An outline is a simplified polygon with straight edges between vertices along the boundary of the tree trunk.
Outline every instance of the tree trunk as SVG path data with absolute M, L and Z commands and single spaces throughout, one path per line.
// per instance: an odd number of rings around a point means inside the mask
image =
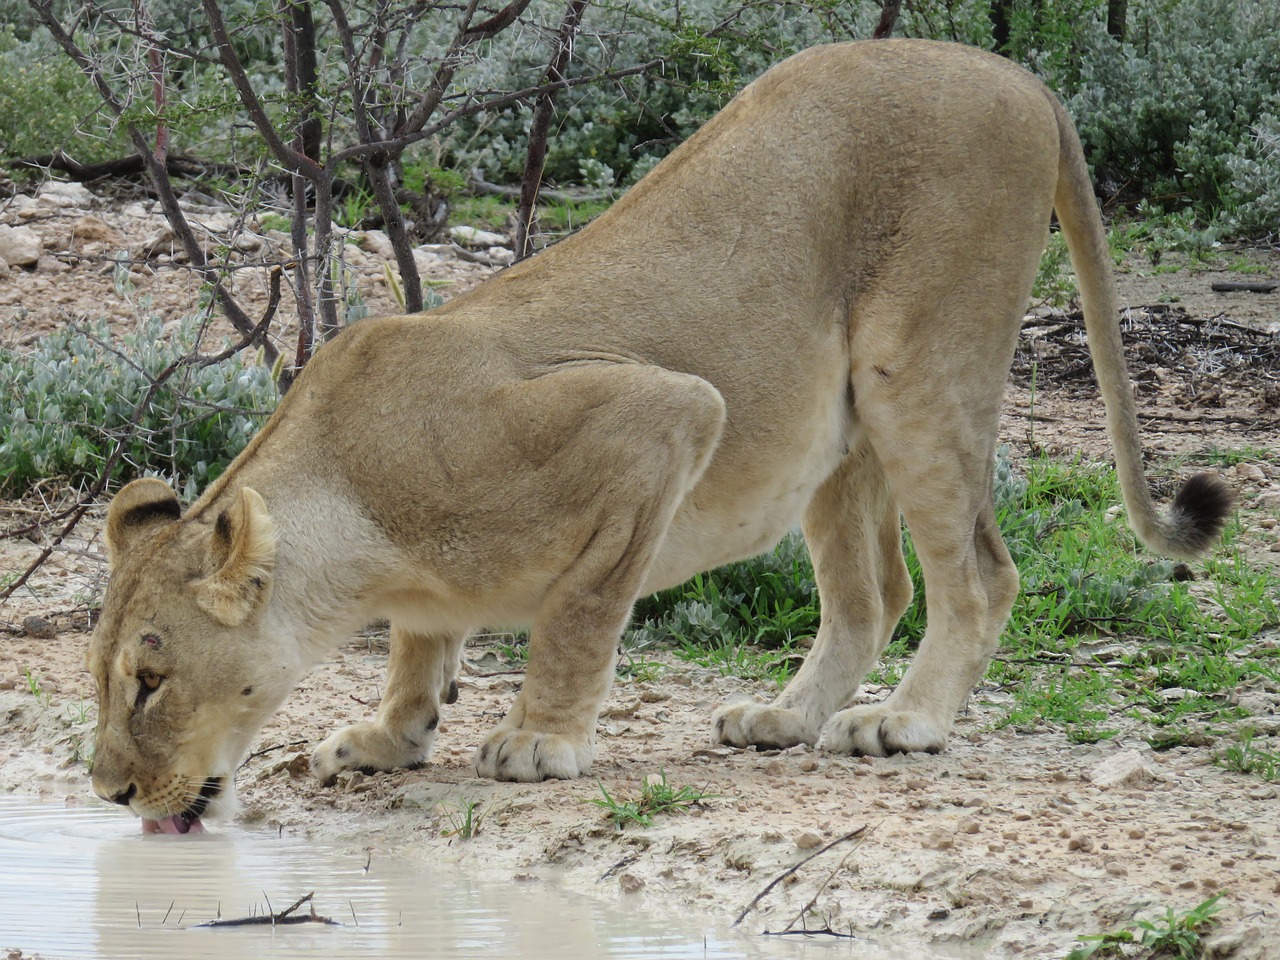
M 893 30 L 899 15 L 901 6 L 901 0 L 883 0 L 882 11 L 880 18 L 872 34 L 872 39 L 882 39 L 891 36 Z
M 1007 54 L 1011 31 L 1011 10 L 1015 0 L 992 0 L 989 16 L 992 27 L 993 50 L 1003 55 Z
M 1118 41 L 1123 41 L 1126 35 L 1127 17 L 1127 0 L 1108 0 L 1107 7 L 1107 31 L 1109 35 Z
M 514 247 L 515 260 L 521 260 L 532 254 L 532 238 L 535 231 L 536 204 L 541 186 L 545 165 L 548 132 L 553 113 L 555 89 L 541 95 L 537 100 L 529 135 L 527 159 L 522 181 Z M 573 43 L 590 0 L 570 0 L 558 33 L 554 52 L 546 73 L 546 82 L 562 81 L 572 53 Z

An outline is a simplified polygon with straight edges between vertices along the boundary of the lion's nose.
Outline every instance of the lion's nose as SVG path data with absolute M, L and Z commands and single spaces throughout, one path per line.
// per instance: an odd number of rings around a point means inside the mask
M 111 798 L 111 802 L 121 805 L 128 806 L 136 793 L 136 784 L 130 784 L 127 790 L 118 793 Z

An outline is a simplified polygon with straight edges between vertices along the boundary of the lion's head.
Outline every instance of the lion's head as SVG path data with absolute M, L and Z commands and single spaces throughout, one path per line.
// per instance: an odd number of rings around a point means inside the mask
M 112 575 L 86 660 L 97 684 L 99 708 L 92 786 L 100 797 L 129 807 L 152 832 L 188 832 L 208 812 L 225 812 L 234 802 L 234 774 L 255 733 L 284 698 L 297 675 L 292 665 L 268 661 L 259 643 L 275 565 L 274 529 L 261 496 L 246 488 L 237 492 L 229 509 L 182 518 L 179 500 L 167 484 L 151 478 L 127 484 L 110 504 L 105 532 Z

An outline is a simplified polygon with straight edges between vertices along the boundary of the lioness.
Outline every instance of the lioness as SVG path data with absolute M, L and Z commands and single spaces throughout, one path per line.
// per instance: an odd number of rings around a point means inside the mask
M 101 699 L 93 788 L 146 820 L 146 828 L 181 832 L 230 802 L 234 775 L 256 732 L 311 666 L 371 619 L 392 622 L 388 679 L 376 719 L 337 731 L 314 750 L 312 772 L 326 782 L 344 769 L 391 770 L 427 760 L 469 630 L 493 623 L 532 627 L 524 689 L 474 757 L 479 775 L 517 781 L 580 777 L 592 765 L 596 716 L 612 683 L 617 642 L 637 597 L 771 546 L 801 521 L 822 596 L 822 625 L 805 665 L 773 704 L 730 704 L 714 716 L 715 737 L 735 746 L 783 747 L 822 740 L 829 750 L 873 755 L 943 749 L 956 713 L 993 653 L 1019 583 L 992 512 L 993 449 L 1005 379 L 1054 209 L 1080 278 L 1086 321 L 1129 515 L 1143 541 L 1162 555 L 1192 557 L 1213 542 L 1231 504 L 1225 485 L 1206 474 L 1189 479 L 1166 514 L 1152 505 L 1120 339 L 1107 244 L 1074 127 L 1056 99 L 1032 76 L 1001 58 L 960 46 L 903 40 L 814 47 L 767 72 L 588 228 L 428 315 L 362 320 L 317 353 L 256 439 L 184 515 L 172 489 L 155 478 L 129 483 L 111 503 L 105 531 L 113 573 L 88 656 Z M 901 518 L 912 532 L 928 588 L 928 630 L 910 670 L 884 703 L 844 709 L 912 596 L 901 545 Z

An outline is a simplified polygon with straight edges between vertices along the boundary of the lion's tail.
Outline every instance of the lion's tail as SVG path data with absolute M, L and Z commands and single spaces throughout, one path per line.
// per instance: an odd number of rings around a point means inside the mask
M 1075 126 L 1057 99 L 1052 97 L 1060 135 L 1059 174 L 1054 203 L 1079 283 L 1089 346 L 1100 390 L 1105 404 L 1107 425 L 1114 451 L 1118 475 L 1133 530 L 1152 551 L 1168 557 L 1189 558 L 1202 554 L 1219 536 L 1232 507 L 1233 495 L 1226 483 L 1212 473 L 1198 473 L 1183 483 L 1170 507 L 1162 510 L 1154 503 L 1145 473 L 1133 394 L 1124 357 L 1109 246 L 1093 193 L 1090 177 Z

